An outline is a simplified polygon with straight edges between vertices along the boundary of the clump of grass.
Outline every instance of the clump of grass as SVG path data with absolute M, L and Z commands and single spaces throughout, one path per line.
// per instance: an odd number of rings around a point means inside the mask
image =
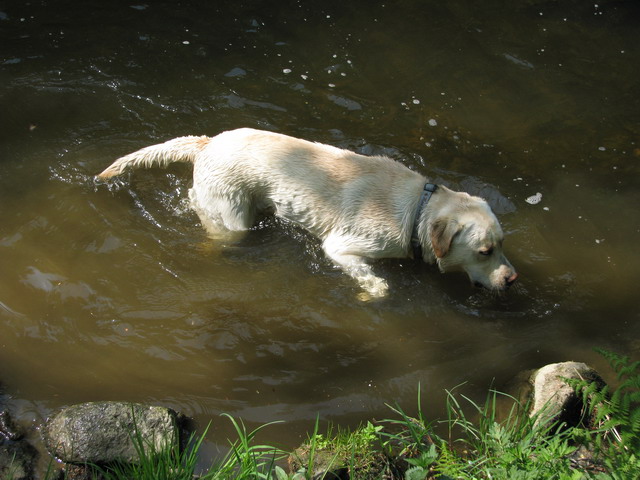
M 420 411 L 417 418 L 411 418 L 399 408 L 393 409 L 401 415 L 401 420 L 388 420 L 396 425 L 405 425 L 399 433 L 387 434 L 391 441 L 404 446 L 403 454 L 409 455 L 406 461 L 410 466 L 405 473 L 406 480 L 421 480 L 435 478 L 475 479 L 479 478 L 528 480 L 584 478 L 575 475 L 569 456 L 578 448 L 571 445 L 571 438 L 557 427 L 536 423 L 536 417 L 529 418 L 523 408 L 512 398 L 514 405 L 506 419 L 499 421 L 496 414 L 498 397 L 504 395 L 493 391 L 484 404 L 479 405 L 463 395 L 460 395 L 477 419 L 472 421 L 455 394 L 447 391 L 448 439 L 434 435 L 432 425 L 426 422 Z
M 198 458 L 197 453 L 206 434 L 206 430 L 200 437 L 191 436 L 188 447 L 182 451 L 175 445 L 169 445 L 164 448 L 159 448 L 152 442 L 139 435 L 136 430 L 132 435 L 133 442 L 139 457 L 138 462 L 126 463 L 115 463 L 105 467 L 94 467 L 92 471 L 96 472 L 96 477 L 106 480 L 121 480 L 125 479 L 140 480 L 193 480 Z
M 433 473 L 433 467 L 438 457 L 436 442 L 441 443 L 440 439 L 433 435 L 432 424 L 426 420 L 422 409 L 421 390 L 418 385 L 417 417 L 408 416 L 400 407 L 387 406 L 400 417 L 396 419 L 387 419 L 382 422 L 389 427 L 381 432 L 384 447 L 388 455 L 393 455 L 396 459 L 397 468 L 399 472 L 403 471 L 402 459 L 408 466 L 405 472 L 405 477 L 409 480 L 421 480 Z
M 230 448 L 225 457 L 218 461 L 206 472 L 197 472 L 198 453 L 209 427 L 199 436 L 192 435 L 185 449 L 181 450 L 175 445 L 160 449 L 151 442 L 134 432 L 133 441 L 140 460 L 132 463 L 124 463 L 95 468 L 96 475 L 105 480 L 192 480 L 196 478 L 204 480 L 215 480 L 270 479 L 275 476 L 275 462 L 284 457 L 285 453 L 276 447 L 265 445 L 253 445 L 254 440 L 259 431 L 272 424 L 265 424 L 252 431 L 248 431 L 243 423 L 226 414 L 224 414 L 232 423 L 239 439 L 230 444 Z
M 224 459 L 213 466 L 210 471 L 201 476 L 202 480 L 235 479 L 239 480 L 248 479 L 271 479 L 275 473 L 276 462 L 287 455 L 284 451 L 276 447 L 268 445 L 253 445 L 254 437 L 263 429 L 278 422 L 272 422 L 261 426 L 249 432 L 241 421 L 237 421 L 231 415 L 223 414 L 233 423 L 238 439 L 231 444 L 231 449 Z
M 388 460 L 380 448 L 382 444 L 380 434 L 383 427 L 369 422 L 352 431 L 338 428 L 334 431 L 333 425 L 329 425 L 325 434 L 319 433 L 319 423 L 317 419 L 314 430 L 305 444 L 292 453 L 290 464 L 296 471 L 293 478 L 320 478 L 324 476 L 331 478 L 382 478 L 390 468 Z
M 561 426 L 537 421 L 540 414 L 531 417 L 527 415 L 528 408 L 522 405 L 514 398 L 492 390 L 484 405 L 479 405 L 466 397 L 461 396 L 470 407 L 477 420 L 471 421 L 465 413 L 457 397 L 452 392 L 447 392 L 448 398 L 447 404 L 449 432 L 449 440 L 443 443 L 441 449 L 447 453 L 442 460 L 438 462 L 438 468 L 443 472 L 455 475 L 459 478 L 492 478 L 535 479 L 574 478 L 574 473 L 569 456 L 576 451 L 577 446 L 572 445 L 570 432 L 565 431 Z M 499 396 L 505 396 L 512 401 L 513 405 L 505 419 L 499 420 L 496 414 Z M 460 433 L 454 436 L 456 428 Z

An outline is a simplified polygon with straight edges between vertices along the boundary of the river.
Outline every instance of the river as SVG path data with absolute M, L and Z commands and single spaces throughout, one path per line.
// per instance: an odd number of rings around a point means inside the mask
M 59 407 L 92 400 L 124 400 L 165 404 L 193 418 L 199 429 L 213 422 L 205 450 L 214 457 L 232 431 L 223 411 L 242 419 L 249 427 L 284 420 L 268 429 L 265 440 L 295 448 L 317 418 L 352 427 L 365 420 L 392 416 L 385 402 L 414 412 L 419 384 L 428 416 L 442 417 L 446 389 L 460 388 L 481 402 L 489 388 L 503 389 L 521 371 L 564 360 L 587 361 L 612 381 L 615 377 L 593 347 L 639 357 L 640 206 L 640 5 L 637 1 L 559 2 L 385 1 L 111 2 L 0 2 L 0 406 L 34 430 Z M 323 257 L 318 241 L 296 227 L 274 219 L 264 220 L 237 243 L 219 244 L 208 239 L 186 199 L 192 170 L 186 165 L 139 171 L 105 185 L 93 177 L 120 155 L 182 135 L 211 135 L 238 127 L 261 128 L 371 154 L 385 154 L 447 186 L 487 198 L 506 232 L 505 251 L 521 277 L 508 294 L 497 296 L 472 288 L 464 274 L 440 274 L 435 268 L 408 261 L 382 261 L 375 270 L 390 283 L 390 296 L 378 302 L 360 302 L 358 286 Z

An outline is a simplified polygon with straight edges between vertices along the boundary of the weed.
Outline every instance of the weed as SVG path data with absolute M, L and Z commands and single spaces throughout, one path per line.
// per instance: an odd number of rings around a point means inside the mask
M 351 478 L 380 478 L 381 472 L 388 468 L 388 460 L 380 450 L 380 433 L 383 427 L 369 422 L 353 431 L 338 429 L 334 431 L 333 426 L 329 425 L 325 434 L 319 433 L 319 421 L 316 422 L 313 434 L 309 436 L 307 443 L 295 451 L 292 456 L 292 463 L 293 469 L 309 478 L 318 478 L 324 474 L 336 476 L 347 475 Z
M 159 447 L 152 441 L 143 437 L 136 428 L 132 434 L 132 438 L 139 460 L 131 463 L 115 463 L 107 468 L 97 467 L 96 471 L 100 473 L 105 480 L 120 480 L 124 479 L 147 480 L 192 480 L 198 459 L 197 453 L 209 427 L 204 432 L 200 437 L 191 436 L 187 449 L 180 451 L 177 445 L 167 445 Z
M 200 436 L 192 435 L 185 449 L 181 452 L 177 445 L 169 445 L 164 448 L 157 448 L 154 443 L 142 437 L 136 430 L 132 437 L 140 461 L 129 463 L 122 463 L 111 465 L 107 468 L 95 467 L 97 472 L 106 480 L 193 480 L 196 476 L 199 449 L 208 431 L 208 426 Z M 275 474 L 275 462 L 284 456 L 284 452 L 276 447 L 264 445 L 252 445 L 257 432 L 272 424 L 265 424 L 252 431 L 248 431 L 243 423 L 225 414 L 231 421 L 238 437 L 230 446 L 230 450 L 224 458 L 216 463 L 207 471 L 198 476 L 201 480 L 254 479 L 271 479 Z

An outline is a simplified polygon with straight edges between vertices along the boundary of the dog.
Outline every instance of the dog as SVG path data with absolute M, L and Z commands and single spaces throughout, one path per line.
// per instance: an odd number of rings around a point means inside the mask
M 193 164 L 193 185 L 189 192 L 191 204 L 210 233 L 246 231 L 254 225 L 258 214 L 274 214 L 302 227 L 320 240 L 325 254 L 346 273 L 355 279 L 370 298 L 383 297 L 388 294 L 388 283 L 373 272 L 371 260 L 386 258 L 415 258 L 438 266 L 442 272 L 454 269 L 464 269 L 473 284 L 498 292 L 504 291 L 516 281 L 519 275 L 503 253 L 504 234 L 496 217 L 484 199 L 428 183 L 426 177 L 385 156 L 366 156 L 332 146 L 308 141 L 281 134 L 247 128 L 225 131 L 216 136 L 185 136 L 145 148 L 120 158 L 98 175 L 98 179 L 107 179 L 131 169 L 165 166 L 173 162 L 187 162 Z

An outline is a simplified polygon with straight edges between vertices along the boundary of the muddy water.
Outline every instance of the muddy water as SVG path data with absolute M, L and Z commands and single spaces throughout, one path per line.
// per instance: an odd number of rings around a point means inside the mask
M 385 401 L 413 409 L 419 383 L 434 418 L 442 413 L 445 390 L 465 382 L 466 393 L 481 400 L 490 386 L 502 388 L 520 371 L 555 361 L 582 360 L 604 369 L 604 363 L 591 349 L 598 346 L 638 356 L 640 97 L 639 7 L 636 2 L 523 2 L 506 8 L 503 2 L 369 2 L 238 2 L 220 7 L 213 2 L 191 2 L 189 8 L 170 2 L 104 4 L 90 1 L 77 10 L 72 2 L 4 3 L 0 9 L 0 374 L 3 405 L 34 428 L 55 409 L 72 403 L 107 399 L 152 402 L 174 407 L 203 425 L 214 419 L 210 451 L 215 454 L 216 437 L 231 430 L 219 414 L 228 411 L 252 426 L 283 419 L 266 440 L 294 447 L 317 417 L 353 426 L 362 420 L 389 416 Z M 391 284 L 390 298 L 372 304 L 357 301 L 358 287 L 324 258 L 317 242 L 300 229 L 267 218 L 239 241 L 221 245 L 208 239 L 186 202 L 191 172 L 187 166 L 137 172 L 108 185 L 96 183 L 92 177 L 121 154 L 183 134 L 215 134 L 239 126 L 263 128 L 368 153 L 389 155 L 442 184 L 488 198 L 507 232 L 506 252 L 522 276 L 516 289 L 498 298 L 472 289 L 462 274 L 444 274 L 410 261 L 384 261 L 376 268 Z

